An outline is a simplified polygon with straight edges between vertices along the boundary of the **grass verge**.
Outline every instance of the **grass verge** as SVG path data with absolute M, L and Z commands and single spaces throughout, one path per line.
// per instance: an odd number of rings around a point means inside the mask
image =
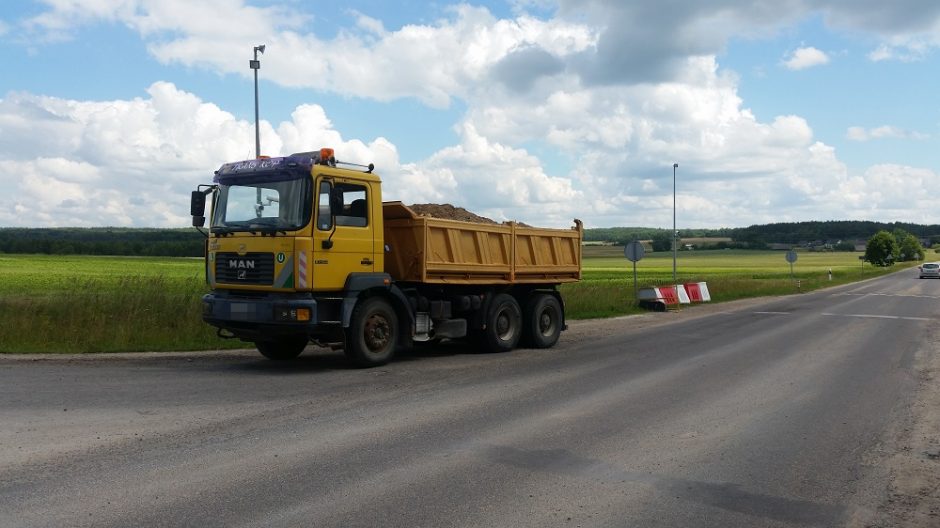
M 132 351 L 206 350 L 251 346 L 237 340 L 221 340 L 212 328 L 202 322 L 200 298 L 208 289 L 203 280 L 202 261 L 198 259 L 68 256 L 0 255 L 0 353 L 78 353 Z M 856 281 L 895 271 L 859 265 L 856 254 L 801 254 L 793 280 L 780 252 L 683 252 L 678 265 L 679 282 L 707 282 L 714 302 L 759 296 L 797 293 L 796 280 L 800 280 L 800 292 Z M 635 302 L 631 267 L 622 255 L 622 248 L 585 248 L 584 281 L 561 286 L 569 319 L 599 318 L 641 312 Z M 639 287 L 672 284 L 672 254 L 651 254 L 638 263 Z M 828 270 L 833 269 L 833 281 L 828 280 Z

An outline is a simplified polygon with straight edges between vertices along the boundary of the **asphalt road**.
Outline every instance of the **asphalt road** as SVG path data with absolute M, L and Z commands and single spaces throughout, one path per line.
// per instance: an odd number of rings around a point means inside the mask
M 869 282 L 769 301 L 572 325 L 557 348 L 485 356 L 454 345 L 419 351 L 377 370 L 350 370 L 339 353 L 311 349 L 295 363 L 278 364 L 249 353 L 0 359 L 0 526 L 337 526 L 480 527 L 605 526 L 863 526 L 885 499 L 888 471 L 877 463 L 887 435 L 906 425 L 917 393 L 915 360 L 932 341 L 930 321 L 937 320 L 940 281 L 920 281 L 909 271 Z

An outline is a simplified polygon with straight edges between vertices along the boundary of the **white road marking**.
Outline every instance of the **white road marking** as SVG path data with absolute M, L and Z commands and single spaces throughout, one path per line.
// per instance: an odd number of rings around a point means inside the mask
M 823 316 L 843 317 L 856 318 L 885 319 L 896 320 L 923 321 L 930 321 L 933 319 L 918 317 L 908 317 L 884 315 L 862 314 L 845 314 L 823 313 Z
M 834 297 L 845 296 L 856 296 L 860 297 L 869 296 L 895 297 L 908 298 L 919 298 L 936 299 L 940 299 L 940 296 L 932 295 L 897 294 L 877 293 L 839 293 L 831 295 Z
M 765 311 L 756 311 L 752 313 L 758 314 L 775 315 L 790 315 L 790 312 L 785 312 Z

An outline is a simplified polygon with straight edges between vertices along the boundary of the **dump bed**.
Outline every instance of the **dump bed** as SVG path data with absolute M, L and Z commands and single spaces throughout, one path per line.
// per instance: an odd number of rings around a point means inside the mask
M 502 224 L 484 224 L 419 216 L 401 202 L 385 202 L 383 206 L 386 270 L 395 280 L 439 284 L 507 284 L 530 283 L 552 284 L 578 281 L 581 277 L 581 244 L 583 229 L 580 221 L 575 219 L 575 226 L 569 229 L 552 229 L 525 227 L 513 222 Z

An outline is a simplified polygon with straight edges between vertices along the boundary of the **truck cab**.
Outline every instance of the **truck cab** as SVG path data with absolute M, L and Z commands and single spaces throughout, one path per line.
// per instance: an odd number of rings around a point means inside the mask
M 212 185 L 193 192 L 192 211 L 196 227 L 204 224 L 205 198 L 211 194 L 212 204 L 206 251 L 206 278 L 213 291 L 203 297 L 203 320 L 218 328 L 220 337 L 233 337 L 254 342 L 263 355 L 276 359 L 292 358 L 301 352 L 311 338 L 331 342 L 344 341 L 343 329 L 354 306 L 348 297 L 351 291 L 376 285 L 387 289 L 391 281 L 384 273 L 383 228 L 381 183 L 370 167 L 338 167 L 331 148 L 276 158 L 263 158 L 224 164 L 215 174 Z

